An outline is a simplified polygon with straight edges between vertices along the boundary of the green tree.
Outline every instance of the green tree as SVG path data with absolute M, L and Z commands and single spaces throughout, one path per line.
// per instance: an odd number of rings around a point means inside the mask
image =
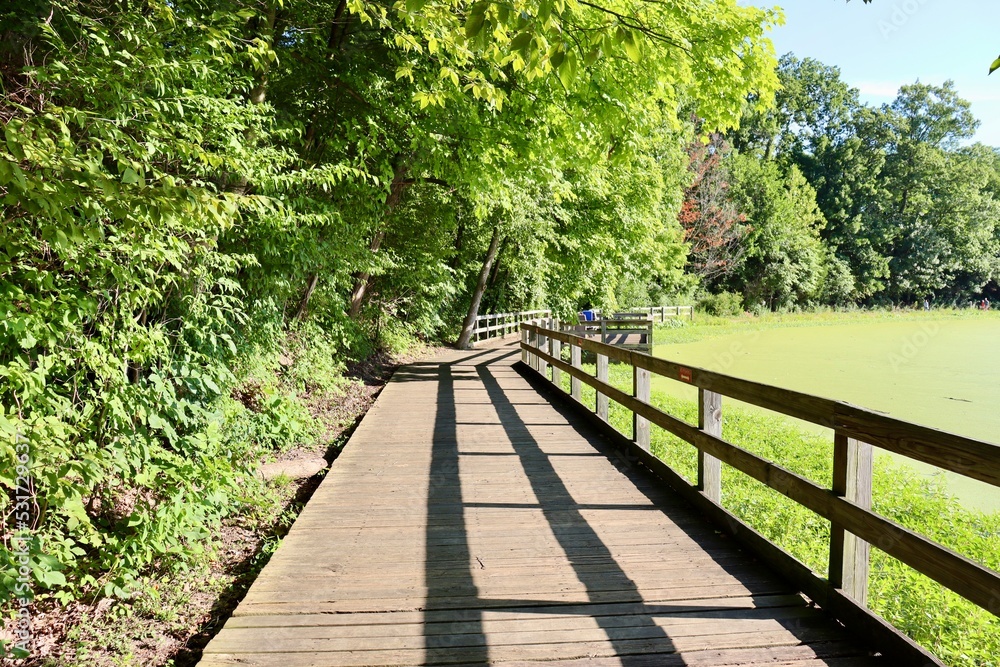
M 44 20 L 23 33 L 25 62 L 4 60 L 4 142 L 0 147 L 0 204 L 4 225 L 0 240 L 0 472 L 5 507 L 16 484 L 13 462 L 17 442 L 29 443 L 39 511 L 30 557 L 37 589 L 123 595 L 136 576 L 154 566 L 175 567 L 235 504 L 250 460 L 246 445 L 225 442 L 215 404 L 230 376 L 234 328 L 246 315 L 233 276 L 248 260 L 219 251 L 218 242 L 258 202 L 224 190 L 222 174 L 281 168 L 288 158 L 280 148 L 250 158 L 243 146 L 248 130 L 264 140 L 275 130 L 264 109 L 231 94 L 244 68 L 260 56 L 239 45 L 240 15 L 208 14 L 197 4 L 155 2 L 133 8 L 69 1 L 48 6 Z M 6 543 L 0 549 L 0 595 L 7 596 L 15 566 Z
M 889 260 L 883 253 L 884 241 L 868 227 L 864 215 L 884 194 L 878 176 L 882 169 L 892 134 L 882 113 L 861 105 L 859 91 L 848 86 L 840 77 L 839 69 L 808 58 L 800 60 L 790 53 L 781 58 L 778 72 L 782 87 L 773 110 L 761 113 L 748 112 L 745 122 L 732 136 L 734 144 L 743 152 L 777 159 L 784 165 L 796 165 L 815 190 L 817 203 L 827 223 L 822 232 L 823 239 L 832 252 L 839 267 L 849 267 L 851 276 L 849 294 L 851 300 L 871 297 L 883 288 L 889 271 Z M 841 287 L 847 288 L 846 276 L 842 275 Z
M 732 180 L 731 195 L 736 206 L 745 215 L 749 232 L 745 240 L 746 254 L 740 269 L 727 279 L 727 283 L 743 292 L 745 306 L 763 305 L 770 309 L 809 304 L 817 299 L 821 293 L 825 254 L 819 233 L 825 222 L 816 205 L 815 192 L 794 165 L 785 173 L 776 162 L 735 154 L 728 159 L 729 172 Z

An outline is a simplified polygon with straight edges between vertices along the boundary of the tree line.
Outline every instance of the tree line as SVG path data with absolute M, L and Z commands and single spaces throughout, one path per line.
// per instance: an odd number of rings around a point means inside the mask
M 858 91 L 843 81 L 837 68 L 789 54 L 781 59 L 778 70 L 781 86 L 772 109 L 746 113 L 738 129 L 714 137 L 707 152 L 700 148 L 691 154 L 696 178 L 681 214 L 692 244 L 690 266 L 709 290 L 738 292 L 745 307 L 779 308 L 792 306 L 916 304 L 927 299 L 938 305 L 965 305 L 985 295 L 996 297 L 1000 275 L 1000 156 L 994 148 L 971 142 L 979 123 L 950 80 L 938 86 L 919 82 L 901 87 L 895 100 L 878 108 L 862 103 Z

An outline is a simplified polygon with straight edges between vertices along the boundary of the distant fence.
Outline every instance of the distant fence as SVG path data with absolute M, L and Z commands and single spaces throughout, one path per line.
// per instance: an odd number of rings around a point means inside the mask
M 651 316 L 654 321 L 664 322 L 669 318 L 678 318 L 687 315 L 689 319 L 693 321 L 694 317 L 694 306 L 686 305 L 678 305 L 674 306 L 661 306 L 639 307 L 632 310 L 637 313 Z M 603 315 L 601 309 L 590 309 L 595 318 L 599 318 Z
M 561 373 L 570 375 L 569 396 L 578 408 L 589 411 L 581 402 L 581 384 L 595 388 L 597 421 L 614 437 L 620 437 L 639 460 L 730 533 L 743 541 L 762 559 L 795 583 L 802 591 L 846 625 L 863 631 L 874 641 L 887 642 L 912 656 L 912 665 L 943 664 L 866 610 L 870 544 L 988 611 L 1000 617 L 1000 574 L 872 511 L 872 446 L 1000 487 L 1000 446 L 903 421 L 849 404 L 740 379 L 627 350 L 566 332 L 526 323 L 521 328 L 522 361 L 561 391 Z M 722 507 L 721 466 L 723 462 L 832 522 L 828 576 L 823 578 Z M 722 395 L 834 430 L 832 488 L 827 488 L 722 438 Z M 649 404 L 652 374 L 699 388 L 699 422 L 696 427 Z M 650 423 L 693 445 L 698 451 L 698 481 L 693 486 L 650 451 Z M 609 359 L 632 366 L 633 386 L 631 394 L 612 386 L 608 380 Z M 633 413 L 631 438 L 612 429 L 608 423 L 610 399 Z M 596 355 L 596 377 L 582 369 L 582 351 Z M 563 359 L 562 345 L 569 345 L 569 363 Z
M 552 310 L 541 310 L 523 311 L 511 313 L 485 314 L 477 317 L 474 326 L 471 341 L 472 345 L 476 342 L 498 337 L 502 337 L 517 332 L 521 323 L 526 322 L 551 318 Z
M 610 317 L 601 317 L 599 311 L 591 311 L 597 313 L 597 319 L 589 320 L 580 319 L 578 324 L 560 324 L 560 330 L 567 331 L 588 338 L 597 338 L 600 342 L 624 348 L 648 352 L 652 352 L 654 343 L 653 337 L 654 329 L 653 316 L 642 312 L 615 313 Z
M 674 317 L 678 318 L 686 314 L 690 320 L 694 319 L 694 306 L 661 306 L 657 307 L 646 307 L 634 309 L 638 312 L 648 314 L 656 321 L 658 316 L 658 322 L 665 322 L 668 317 Z

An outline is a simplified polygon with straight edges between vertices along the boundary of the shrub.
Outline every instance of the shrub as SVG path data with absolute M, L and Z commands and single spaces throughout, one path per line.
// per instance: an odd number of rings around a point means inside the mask
M 738 315 L 743 312 L 743 308 L 742 297 L 735 293 L 725 291 L 718 294 L 708 294 L 699 299 L 696 307 L 707 314 L 715 316 L 729 316 Z

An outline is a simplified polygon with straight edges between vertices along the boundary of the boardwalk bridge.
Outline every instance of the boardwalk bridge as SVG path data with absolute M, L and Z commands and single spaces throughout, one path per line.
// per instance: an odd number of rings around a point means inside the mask
M 873 445 L 996 485 L 1000 484 L 1000 458 L 992 445 L 902 422 L 849 405 L 690 368 L 530 322 L 520 324 L 521 342 L 452 353 L 399 368 L 237 610 L 208 646 L 200 664 L 276 667 L 395 665 L 561 664 L 606 666 L 757 665 L 813 666 L 938 665 L 943 663 L 867 610 L 865 602 L 869 542 L 995 614 L 1000 612 L 1000 575 L 870 511 L 871 450 Z M 824 488 L 725 441 L 720 427 L 722 395 L 834 428 L 833 488 Z M 722 462 L 811 509 L 832 523 L 829 576 L 821 577 L 732 515 L 720 504 Z M 700 410 L 698 425 L 685 423 L 649 404 L 650 375 L 654 373 L 698 387 Z M 692 486 L 648 450 L 651 423 L 691 443 L 698 450 L 699 482 Z M 632 434 L 621 434 L 607 423 L 610 400 L 634 413 Z M 607 382 L 609 360 L 633 368 L 633 390 L 627 393 Z M 597 355 L 596 377 L 581 368 L 583 350 Z M 596 389 L 595 411 L 580 402 L 583 384 Z

